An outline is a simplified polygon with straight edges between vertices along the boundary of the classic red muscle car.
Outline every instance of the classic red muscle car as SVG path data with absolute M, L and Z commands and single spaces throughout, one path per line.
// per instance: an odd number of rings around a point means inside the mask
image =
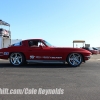
M 83 62 L 84 62 L 90 58 L 91 54 L 92 53 L 88 51 L 80 48 L 59 47 L 55 47 L 50 44 L 46 41 L 42 39 L 26 39 L 28 40 L 23 40 L 8 47 L 9 48 L 4 48 L 0 49 L 0 59 L 5 59 L 9 60 L 11 64 L 17 66 L 29 63 L 60 63 L 64 64 L 66 61 L 69 65 L 77 67 L 78 66 Z

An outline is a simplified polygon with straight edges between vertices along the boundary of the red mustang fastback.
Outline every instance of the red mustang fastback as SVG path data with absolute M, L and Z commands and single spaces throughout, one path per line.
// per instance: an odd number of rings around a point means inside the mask
M 91 54 L 92 53 L 88 51 L 80 48 L 76 48 L 62 47 L 55 47 L 50 44 L 46 41 L 42 39 L 27 39 L 29 40 L 24 40 L 18 43 L 16 43 L 12 45 L 7 48 L 4 48 L 0 49 L 0 59 L 5 59 L 9 60 L 11 64 L 17 66 L 29 63 L 60 63 L 64 64 L 66 61 L 69 65 L 77 67 L 78 66 L 83 62 L 84 62 L 90 58 Z

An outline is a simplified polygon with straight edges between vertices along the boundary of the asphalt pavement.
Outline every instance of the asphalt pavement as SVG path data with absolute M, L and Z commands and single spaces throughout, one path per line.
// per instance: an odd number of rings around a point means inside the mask
M 39 93 L 33 94 L 0 94 L 0 100 L 100 100 L 100 55 L 93 55 L 91 59 L 85 63 L 81 63 L 83 64 L 79 67 L 71 67 L 67 65 L 55 64 L 35 64 L 31 64 L 24 66 L 15 67 L 10 65 L 8 61 L 0 60 L 0 92 L 2 88 L 14 89 L 25 89 L 23 88 L 33 89 L 33 88 L 37 90 L 42 89 L 41 92 L 43 94 L 37 94 Z M 47 95 L 42 91 L 43 89 L 45 90 L 52 89 L 50 90 L 57 89 L 62 89 L 64 93 L 60 94 L 47 94 Z

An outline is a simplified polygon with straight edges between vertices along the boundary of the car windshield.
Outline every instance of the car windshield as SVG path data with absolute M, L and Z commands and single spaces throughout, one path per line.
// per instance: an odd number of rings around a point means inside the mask
M 94 50 L 98 50 L 98 48 L 95 48 L 93 47 Z
M 50 47 L 52 46 L 54 45 L 52 45 L 46 41 L 44 40 L 43 40 L 46 45 Z
M 89 50 L 95 50 L 91 47 L 89 47 Z

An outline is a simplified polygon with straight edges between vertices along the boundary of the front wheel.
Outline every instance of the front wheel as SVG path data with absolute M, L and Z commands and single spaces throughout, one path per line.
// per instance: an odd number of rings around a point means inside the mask
M 69 56 L 67 58 L 67 63 L 72 66 L 75 67 L 79 66 L 83 61 L 83 58 L 81 54 L 77 53 L 73 53 L 69 54 Z
M 19 66 L 24 64 L 25 62 L 25 58 L 23 54 L 21 53 L 16 53 L 18 52 L 14 53 L 11 54 L 9 59 L 11 64 L 15 66 Z

